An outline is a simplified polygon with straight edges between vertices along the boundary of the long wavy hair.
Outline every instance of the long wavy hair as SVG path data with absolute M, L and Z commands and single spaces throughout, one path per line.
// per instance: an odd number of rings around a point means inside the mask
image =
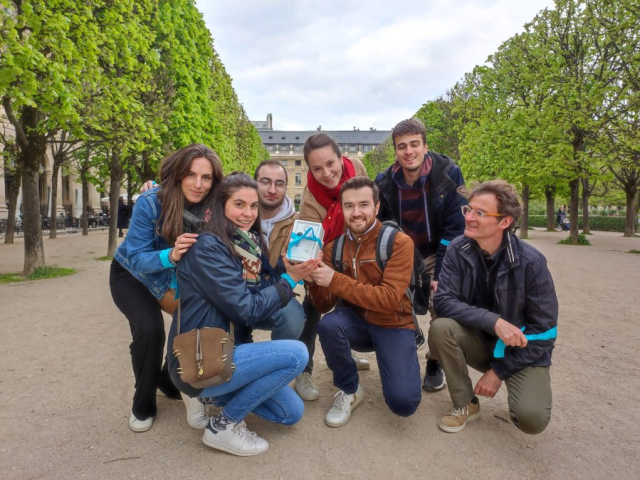
M 213 233 L 221 239 L 229 249 L 233 255 L 239 256 L 235 251 L 234 247 L 233 236 L 237 228 L 235 224 L 225 216 L 225 207 L 226 203 L 235 192 L 244 188 L 254 189 L 258 195 L 258 186 L 257 182 L 245 173 L 237 172 L 233 172 L 227 176 L 224 177 L 217 187 L 213 199 L 211 214 L 204 230 Z M 260 217 L 259 212 L 254 223 L 250 229 L 258 239 L 258 244 L 267 258 L 269 254 L 268 247 L 262 234 Z
M 182 191 L 182 180 L 189 174 L 192 161 L 198 158 L 205 158 L 210 161 L 213 168 L 212 188 L 207 195 L 198 205 L 196 210 L 198 215 L 203 215 L 205 211 L 211 204 L 217 186 L 223 178 L 222 162 L 214 150 L 201 144 L 193 144 L 175 151 L 164 159 L 161 164 L 160 181 L 161 188 L 158 194 L 158 198 L 162 206 L 159 222 L 160 233 L 170 245 L 174 244 L 178 236 L 184 233 L 183 213 L 186 200 Z

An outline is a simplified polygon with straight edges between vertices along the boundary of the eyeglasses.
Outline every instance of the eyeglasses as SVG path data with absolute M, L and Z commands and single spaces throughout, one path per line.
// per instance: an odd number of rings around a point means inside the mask
M 463 205 L 461 209 L 463 216 L 466 217 L 470 213 L 472 213 L 474 218 L 478 219 L 486 217 L 503 217 L 506 215 L 495 213 L 490 213 L 484 212 L 480 210 L 474 209 L 467 205 Z
M 286 184 L 285 182 L 281 180 L 271 181 L 272 180 L 265 178 L 261 178 L 258 182 L 261 186 L 268 189 L 273 184 L 275 185 L 276 189 L 280 190 L 284 190 L 286 188 Z

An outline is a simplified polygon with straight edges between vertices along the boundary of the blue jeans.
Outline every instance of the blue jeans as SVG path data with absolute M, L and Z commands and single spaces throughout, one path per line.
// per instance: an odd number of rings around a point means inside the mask
M 301 304 L 294 298 L 286 306 L 280 310 L 269 319 L 259 323 L 253 326 L 254 329 L 268 330 L 272 331 L 271 340 L 285 340 L 290 339 L 295 340 L 299 338 L 303 330 L 305 323 L 305 313 Z
M 383 394 L 386 403 L 393 413 L 402 416 L 410 416 L 415 412 L 421 400 L 421 386 L 420 369 L 417 355 L 416 336 L 415 331 L 403 328 L 385 328 L 368 323 L 351 308 L 339 308 L 323 317 L 318 326 L 318 333 L 328 366 L 333 372 L 334 385 L 348 394 L 356 393 L 359 381 L 356 364 L 351 355 L 351 350 L 362 352 L 375 351 L 381 378 Z
M 236 347 L 234 354 L 235 371 L 230 381 L 219 385 L 205 388 L 199 397 L 204 403 L 224 407 L 222 413 L 234 423 L 241 422 L 250 412 L 270 422 L 290 425 L 297 423 L 302 417 L 304 410 L 303 400 L 287 385 L 302 372 L 308 361 L 308 353 L 304 344 L 296 340 L 275 341 L 243 344 Z

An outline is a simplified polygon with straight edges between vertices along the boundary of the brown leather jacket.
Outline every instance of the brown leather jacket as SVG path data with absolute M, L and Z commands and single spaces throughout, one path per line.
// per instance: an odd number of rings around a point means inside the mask
M 290 234 L 293 228 L 294 221 L 298 218 L 298 212 L 295 212 L 292 216 L 279 222 L 275 223 L 268 239 L 269 245 L 269 261 L 272 266 L 275 267 L 280 256 L 284 248 L 289 242 Z
M 410 301 L 405 293 L 409 285 L 413 267 L 414 255 L 414 245 L 410 237 L 401 232 L 396 235 L 392 254 L 383 272 L 379 268 L 376 262 L 376 241 L 382 225 L 378 220 L 369 232 L 351 239 L 348 233 L 344 243 L 343 258 L 343 273 L 335 273 L 329 286 L 325 288 L 312 284 L 309 289 L 310 299 L 320 313 L 325 313 L 332 309 L 339 298 L 354 307 L 363 318 L 370 323 L 384 327 L 414 329 Z M 323 249 L 323 262 L 332 268 L 331 256 L 334 242 L 330 242 Z
M 300 219 L 302 220 L 322 223 L 327 214 L 327 210 L 317 201 L 306 185 L 302 195 L 300 210 Z M 367 176 L 366 169 L 360 160 L 356 159 L 350 159 L 354 166 L 357 176 Z

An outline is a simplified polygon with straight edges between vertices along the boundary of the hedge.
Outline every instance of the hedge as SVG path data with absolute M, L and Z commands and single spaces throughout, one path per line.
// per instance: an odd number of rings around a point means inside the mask
M 589 216 L 590 229 L 596 231 L 600 231 L 625 232 L 625 217 L 615 216 L 612 217 L 608 216 Z M 547 224 L 547 220 L 546 215 L 529 215 L 528 219 L 530 227 L 539 227 L 546 228 Z M 582 214 L 579 217 L 579 229 L 582 229 L 583 224 L 582 219 Z M 555 213 L 554 215 L 554 225 L 555 223 Z

